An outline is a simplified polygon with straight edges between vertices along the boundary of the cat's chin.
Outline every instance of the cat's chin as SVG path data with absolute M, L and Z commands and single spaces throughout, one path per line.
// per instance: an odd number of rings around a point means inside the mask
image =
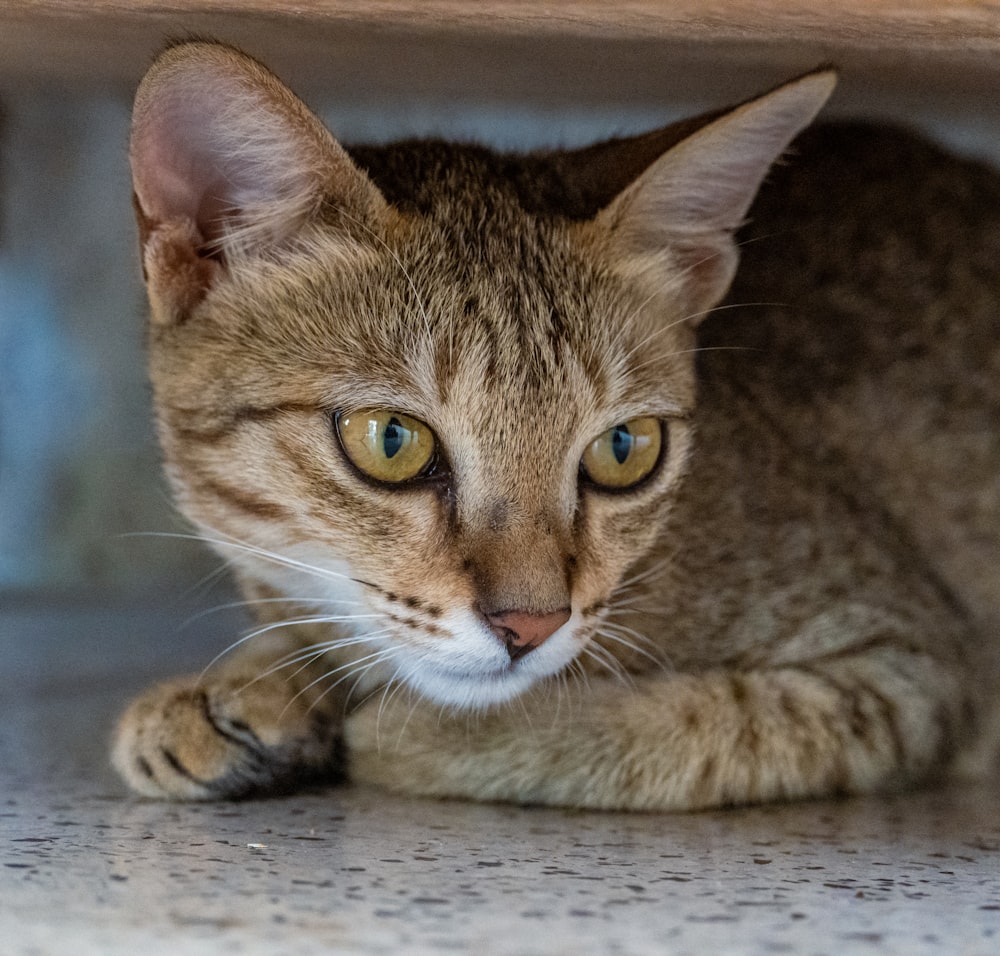
M 550 675 L 537 667 L 528 667 L 526 661 L 511 664 L 491 671 L 461 671 L 438 667 L 427 667 L 411 673 L 407 681 L 421 696 L 438 705 L 468 711 L 481 711 L 507 702 L 521 695 Z

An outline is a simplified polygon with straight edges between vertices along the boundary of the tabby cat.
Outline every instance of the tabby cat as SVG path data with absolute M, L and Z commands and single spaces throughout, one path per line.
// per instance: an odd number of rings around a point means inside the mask
M 182 512 L 231 565 L 260 626 L 201 674 L 154 686 L 127 708 L 113 742 L 114 765 L 139 794 L 175 798 L 235 797 L 338 776 L 416 794 L 618 809 L 683 809 L 899 787 L 974 761 L 986 742 L 1000 599 L 1000 325 L 995 314 L 1000 265 L 1000 177 L 906 133 L 857 125 L 817 126 L 799 137 L 786 163 L 768 170 L 823 106 L 836 81 L 831 71 L 814 72 L 728 111 L 580 150 L 518 156 L 426 140 L 347 150 L 265 67 L 226 46 L 192 41 L 162 53 L 137 91 L 131 145 L 135 199 L 151 313 L 151 376 L 167 471 Z

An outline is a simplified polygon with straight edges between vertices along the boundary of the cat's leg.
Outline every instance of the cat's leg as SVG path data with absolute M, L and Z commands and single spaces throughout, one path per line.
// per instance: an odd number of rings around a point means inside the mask
M 927 775 L 945 762 L 964 731 L 966 690 L 956 670 L 892 638 L 874 640 L 862 651 L 838 653 L 797 666 L 643 677 L 630 687 L 613 680 L 592 680 L 589 687 L 538 693 L 487 716 L 444 715 L 436 708 L 399 701 L 373 702 L 350 717 L 345 732 L 349 773 L 352 779 L 421 794 L 597 808 L 679 810 L 872 790 L 907 783 Z
M 309 779 L 330 778 L 339 773 L 344 697 L 324 692 L 329 688 L 322 675 L 330 666 L 310 651 L 316 635 L 303 628 L 285 628 L 253 639 L 246 650 L 236 650 L 202 675 L 182 678 L 155 685 L 131 702 L 118 723 L 112 749 L 112 762 L 126 782 L 142 795 L 180 799 L 232 798 L 254 793 L 290 789 Z

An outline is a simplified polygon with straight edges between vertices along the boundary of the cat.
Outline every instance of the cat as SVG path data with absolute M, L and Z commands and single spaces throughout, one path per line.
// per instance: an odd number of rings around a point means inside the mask
M 165 466 L 181 511 L 231 566 L 260 625 L 202 674 L 156 685 L 128 706 L 114 734 L 113 763 L 135 792 L 159 798 L 212 799 L 294 789 L 306 781 L 347 779 L 419 795 L 624 810 L 682 810 L 898 788 L 933 779 L 989 755 L 1000 549 L 1000 354 L 996 304 L 1000 258 L 1000 177 L 904 131 L 855 124 L 811 125 L 836 83 L 824 68 L 739 105 L 649 133 L 574 150 L 517 155 L 432 140 L 346 150 L 270 71 L 234 48 L 201 41 L 173 45 L 156 60 L 136 94 L 130 154 L 150 317 L 150 369 Z

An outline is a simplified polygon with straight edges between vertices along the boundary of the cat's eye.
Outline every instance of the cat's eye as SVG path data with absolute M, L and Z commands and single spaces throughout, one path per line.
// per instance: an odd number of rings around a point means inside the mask
M 366 409 L 337 416 L 336 423 L 338 436 L 345 453 L 352 463 L 363 473 L 382 482 L 401 483 L 421 476 L 429 470 L 434 460 L 435 444 L 434 434 L 426 424 L 404 413 L 388 410 Z
M 637 485 L 652 473 L 660 458 L 663 441 L 663 433 L 660 421 L 652 417 L 638 417 L 616 425 L 592 441 L 583 454 L 581 463 L 584 473 L 594 484 L 607 489 L 622 490 Z

